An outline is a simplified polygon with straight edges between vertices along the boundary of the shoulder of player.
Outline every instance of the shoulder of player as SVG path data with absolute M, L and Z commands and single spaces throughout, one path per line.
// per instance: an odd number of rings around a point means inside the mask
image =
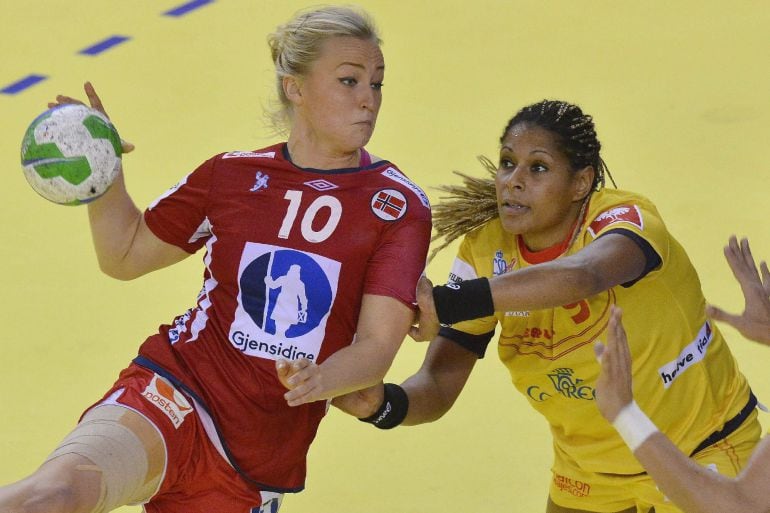
M 655 204 L 646 197 L 638 193 L 616 189 L 602 189 L 591 196 L 587 216 L 590 222 L 609 211 L 619 208 L 626 207 L 635 208 L 646 214 L 651 214 L 657 217 L 661 217 Z
M 374 163 L 369 166 L 368 170 L 381 177 L 375 186 L 395 189 L 412 198 L 416 197 L 425 208 L 430 209 L 430 203 L 427 195 L 422 188 L 413 181 L 392 162 L 372 156 Z
M 504 229 L 500 221 L 499 217 L 495 217 L 464 235 L 464 243 L 469 245 L 475 249 L 480 249 L 483 251 L 489 251 L 492 247 L 497 248 L 502 245 L 505 241 L 511 238 Z

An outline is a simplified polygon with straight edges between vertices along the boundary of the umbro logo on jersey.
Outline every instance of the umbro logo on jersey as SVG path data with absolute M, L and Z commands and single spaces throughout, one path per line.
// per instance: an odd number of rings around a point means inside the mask
M 386 221 L 392 221 L 401 218 L 405 213 L 407 209 L 407 202 L 405 197 L 400 191 L 392 189 L 383 189 L 373 195 L 371 201 L 371 208 L 373 213 L 378 217 Z
M 268 185 L 269 175 L 265 174 L 264 175 L 261 171 L 257 171 L 255 178 L 255 183 L 250 190 L 250 192 L 255 192 L 263 189 L 267 189 Z
M 308 182 L 304 182 L 304 184 L 314 189 L 322 192 L 338 188 L 338 186 L 326 180 L 322 179 L 316 179 Z

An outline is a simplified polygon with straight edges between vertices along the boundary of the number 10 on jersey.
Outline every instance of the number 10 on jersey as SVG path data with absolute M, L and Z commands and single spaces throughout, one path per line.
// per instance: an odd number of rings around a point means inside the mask
M 301 233 L 304 239 L 312 243 L 321 243 L 330 237 L 340 222 L 342 210 L 342 205 L 337 198 L 327 195 L 322 195 L 315 199 L 306 209 L 302 215 L 300 225 Z M 300 212 L 302 191 L 292 190 L 287 190 L 284 197 L 289 203 L 287 210 L 278 234 L 278 238 L 288 239 L 291 231 Z M 330 214 L 324 226 L 317 230 L 313 229 L 313 222 L 324 207 L 330 209 Z

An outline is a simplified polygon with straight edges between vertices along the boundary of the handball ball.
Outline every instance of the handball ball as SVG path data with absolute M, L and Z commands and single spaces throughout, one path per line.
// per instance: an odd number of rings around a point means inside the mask
M 34 190 L 43 197 L 55 203 L 67 205 L 78 205 L 92 201 L 106 192 L 119 172 L 122 152 L 121 140 L 115 128 L 104 114 L 83 105 L 73 104 L 63 104 L 48 110 L 36 118 L 27 129 L 21 145 L 21 162 L 26 179 Z

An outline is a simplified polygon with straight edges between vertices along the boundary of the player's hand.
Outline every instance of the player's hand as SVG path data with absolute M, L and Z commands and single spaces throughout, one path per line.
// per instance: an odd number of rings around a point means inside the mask
M 366 418 L 371 416 L 377 411 L 384 400 L 384 386 L 382 382 L 371 387 L 346 394 L 332 399 L 332 405 L 344 412 L 358 418 Z
M 110 118 L 93 86 L 90 82 L 86 82 L 84 85 L 85 92 L 90 104 L 90 107 L 102 113 L 108 118 Z M 63 95 L 56 95 L 56 101 L 48 103 L 48 108 L 52 108 L 60 105 L 71 104 L 85 105 L 85 103 L 75 98 Z M 134 150 L 135 146 L 131 143 L 122 139 L 121 138 L 122 153 L 128 153 Z
M 298 406 L 302 404 L 318 401 L 322 398 L 322 376 L 320 368 L 317 364 L 305 358 L 290 361 L 282 359 L 276 361 L 276 369 L 279 380 L 289 391 L 284 394 L 284 398 L 286 399 L 289 406 Z
M 417 283 L 416 296 L 419 309 L 415 318 L 415 325 L 411 327 L 408 334 L 413 339 L 418 342 L 425 341 L 432 341 L 438 334 L 440 326 L 435 307 L 433 296 L 433 283 L 423 274 Z
M 630 350 L 628 344 L 626 334 L 622 324 L 622 312 L 620 308 L 613 306 L 611 310 L 609 323 L 607 329 L 607 341 L 606 346 L 599 342 L 595 344 L 594 349 L 601 366 L 601 371 L 596 386 L 596 401 L 601 414 L 612 423 L 620 411 L 633 400 Z
M 743 313 L 739 315 L 728 313 L 718 307 L 711 305 L 707 306 L 707 315 L 718 321 L 724 322 L 734 327 L 746 338 L 765 344 L 770 346 L 770 273 L 766 262 L 761 262 L 759 271 L 752 256 L 749 241 L 745 238 L 741 239 L 740 244 L 735 236 L 731 236 L 727 245 L 724 249 L 724 253 L 730 267 L 742 290 L 745 303 Z

